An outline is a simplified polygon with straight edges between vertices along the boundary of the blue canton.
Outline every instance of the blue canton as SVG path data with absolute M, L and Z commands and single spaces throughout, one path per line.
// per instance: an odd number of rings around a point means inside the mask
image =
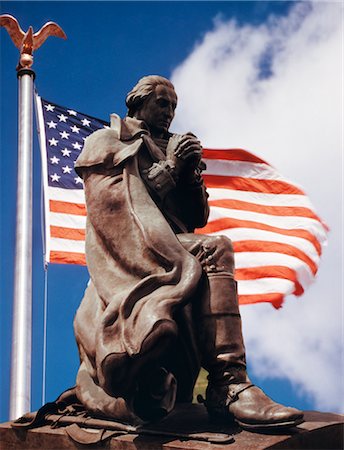
M 104 121 L 67 108 L 62 107 L 46 100 L 41 99 L 42 103 L 46 140 L 47 157 L 48 179 L 48 185 L 68 189 L 83 189 L 82 179 L 76 173 L 74 169 L 74 165 L 83 147 L 86 137 L 98 129 L 108 127 L 109 123 Z

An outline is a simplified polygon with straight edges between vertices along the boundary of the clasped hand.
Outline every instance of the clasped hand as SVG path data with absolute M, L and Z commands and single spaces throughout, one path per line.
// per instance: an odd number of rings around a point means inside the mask
M 202 147 L 200 142 L 195 135 L 189 132 L 183 135 L 176 137 L 174 144 L 172 159 L 175 167 L 178 173 L 187 172 L 193 172 L 198 166 L 201 160 L 202 156 Z

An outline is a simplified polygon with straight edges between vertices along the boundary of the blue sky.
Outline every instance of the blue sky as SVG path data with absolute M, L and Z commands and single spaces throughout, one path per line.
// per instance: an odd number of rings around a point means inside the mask
M 329 249 L 339 247 L 340 211 L 330 208 L 327 193 L 339 192 L 340 174 L 335 170 L 329 183 L 334 187 L 317 190 L 322 158 L 316 158 L 314 141 L 319 141 L 316 136 L 302 135 L 311 119 L 306 101 L 296 95 L 315 85 L 310 98 L 318 98 L 318 110 L 332 111 L 336 140 L 326 153 L 326 161 L 339 168 L 340 105 L 336 103 L 321 105 L 329 98 L 338 98 L 339 80 L 321 79 L 321 68 L 307 79 L 308 70 L 318 67 L 316 63 L 326 49 L 333 49 L 330 69 L 337 71 L 334 61 L 341 55 L 332 43 L 332 31 L 340 28 L 336 20 L 338 3 L 330 3 L 325 14 L 312 4 L 304 4 L 299 10 L 294 2 L 10 2 L 1 2 L 1 13 L 14 14 L 25 31 L 31 24 L 36 32 L 48 20 L 56 21 L 67 34 L 67 41 L 50 37 L 35 54 L 36 87 L 41 97 L 107 121 L 111 112 L 125 115 L 124 96 L 142 75 L 157 74 L 173 78 L 180 100 L 175 126 L 194 130 L 208 146 L 243 147 L 256 152 L 304 185 L 324 219 L 329 221 L 335 245 Z M 324 269 L 309 297 L 288 303 L 282 312 L 276 312 L 268 305 L 247 308 L 243 314 L 247 337 L 251 378 L 276 400 L 304 409 L 342 409 L 333 392 L 333 403 L 326 403 L 319 393 L 322 388 L 315 378 L 307 385 L 302 353 L 294 351 L 292 345 L 302 346 L 306 339 L 298 343 L 293 338 L 286 342 L 286 336 L 302 333 L 289 325 L 293 322 L 296 328 L 301 316 L 308 319 L 299 324 L 299 330 L 309 330 L 308 336 L 314 336 L 321 327 L 323 340 L 309 343 L 309 348 L 316 346 L 318 356 L 310 351 L 314 368 L 330 365 L 333 376 L 331 383 L 341 389 L 338 373 L 342 370 L 342 354 L 331 347 L 333 341 L 340 342 L 340 287 L 333 286 L 341 275 L 341 261 L 338 249 L 335 254 L 325 255 Z M 0 39 L 1 61 L 1 336 L 1 401 L 0 420 L 5 421 L 8 417 L 15 225 L 15 207 L 17 148 L 17 82 L 15 69 L 19 55 L 5 30 L 1 29 Z M 64 390 L 74 384 L 78 358 L 72 327 L 73 318 L 88 280 L 87 269 L 76 266 L 50 265 L 48 271 L 48 302 L 46 400 L 52 401 Z M 32 372 L 32 411 L 41 406 L 42 386 L 44 277 L 41 230 L 41 180 L 38 141 L 34 133 L 33 268 L 33 349 Z M 243 35 L 242 54 L 255 59 L 259 75 L 249 83 L 266 106 L 257 117 L 251 114 L 254 108 L 240 88 L 240 81 L 248 76 L 238 54 L 221 43 L 221 36 L 231 30 Z M 194 87 L 203 76 L 208 76 L 209 82 L 239 95 L 230 98 L 231 110 L 227 111 L 215 92 L 210 100 L 209 127 L 203 124 L 200 112 L 207 93 Z M 298 155 L 305 154 L 305 159 L 291 164 L 284 146 L 294 133 L 301 150 Z M 216 128 L 214 117 L 217 110 L 230 125 L 234 115 L 245 120 L 245 125 L 234 127 L 226 133 Z M 269 336 L 278 343 L 280 349 L 264 344 L 269 337 L 251 325 L 260 321 L 274 334 L 274 326 L 286 331 L 284 336 Z M 220 55 L 219 68 L 215 74 L 202 59 L 202 51 L 210 47 Z M 317 320 L 323 313 L 324 292 L 329 296 L 328 303 L 335 315 L 323 317 L 332 322 L 331 331 Z M 281 145 L 276 145 L 274 139 L 273 118 L 279 114 L 281 118 Z M 268 133 L 259 133 L 253 126 L 265 117 L 272 122 Z M 313 145 L 312 173 L 308 170 L 309 156 L 301 143 L 308 139 Z M 263 36 L 267 43 L 258 60 L 251 50 Z M 297 105 L 278 97 L 286 85 L 290 91 L 290 102 L 294 101 L 294 91 Z M 312 27 L 320 32 L 315 44 L 311 38 Z M 327 96 L 321 94 L 322 83 L 329 85 Z M 236 79 L 231 78 L 234 69 L 241 68 Z M 280 89 L 274 91 L 274 81 L 280 82 Z M 292 77 L 297 69 L 301 75 L 299 79 Z M 271 141 L 262 139 L 262 134 L 271 136 Z M 312 120 L 322 122 L 322 118 L 312 116 Z M 253 128 L 248 134 L 246 129 L 248 124 Z M 263 368 L 270 368 L 271 378 Z M 230 61 L 230 53 L 238 59 Z M 326 289 L 332 284 L 333 292 Z M 190 84 L 190 74 L 195 82 Z

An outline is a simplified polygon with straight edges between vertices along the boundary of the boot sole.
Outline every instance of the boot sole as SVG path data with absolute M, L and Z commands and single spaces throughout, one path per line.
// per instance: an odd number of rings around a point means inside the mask
M 286 422 L 273 423 L 259 424 L 250 424 L 242 422 L 238 420 L 235 421 L 241 426 L 240 427 L 249 431 L 258 431 L 279 430 L 296 426 L 304 422 L 304 418 L 300 418 L 295 420 Z

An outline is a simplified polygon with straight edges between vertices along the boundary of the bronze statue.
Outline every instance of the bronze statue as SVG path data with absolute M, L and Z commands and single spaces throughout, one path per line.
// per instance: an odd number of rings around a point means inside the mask
M 159 76 L 149 76 L 141 79 L 127 96 L 128 116 L 123 120 L 114 116 L 111 128 L 97 131 L 87 138 L 84 148 L 74 167 L 84 181 L 87 209 L 86 258 L 91 279 L 75 318 L 75 331 L 81 362 L 77 378 L 76 396 L 90 413 L 133 423 L 160 419 L 172 410 L 176 402 L 192 402 L 194 385 L 201 366 L 209 372 L 205 404 L 210 416 L 216 419 L 235 420 L 245 428 L 292 426 L 302 421 L 302 413 L 296 409 L 277 404 L 250 382 L 246 372 L 245 352 L 235 283 L 233 252 L 230 240 L 222 236 L 195 235 L 194 228 L 205 226 L 209 212 L 206 190 L 201 173 L 204 168 L 201 144 L 193 134 L 177 135 L 168 132 L 177 104 L 177 97 L 171 81 Z

